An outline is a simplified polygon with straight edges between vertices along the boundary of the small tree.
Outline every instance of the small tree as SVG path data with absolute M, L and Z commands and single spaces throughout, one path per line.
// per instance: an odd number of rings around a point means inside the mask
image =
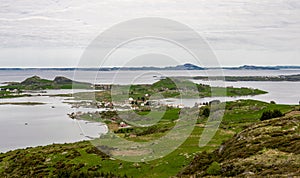
M 276 102 L 274 101 L 270 101 L 270 104 L 276 104 Z
M 202 113 L 203 116 L 208 117 L 209 117 L 210 113 L 210 109 L 207 107 L 205 107 Z

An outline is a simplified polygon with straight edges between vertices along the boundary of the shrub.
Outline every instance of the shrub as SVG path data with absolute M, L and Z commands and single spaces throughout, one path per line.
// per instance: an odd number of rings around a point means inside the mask
M 269 109 L 268 111 L 264 111 L 260 119 L 262 121 L 267 120 L 272 118 L 272 113 Z
M 281 111 L 277 109 L 275 109 L 272 114 L 273 118 L 280 117 L 284 116 L 283 115 Z
M 209 167 L 206 172 L 208 175 L 220 175 L 221 171 L 221 167 L 219 163 L 217 162 L 213 162 Z
M 276 102 L 274 101 L 270 101 L 270 104 L 276 104 Z
M 208 117 L 209 117 L 210 113 L 210 109 L 206 107 L 206 109 L 205 107 L 202 113 L 203 116 Z
M 262 121 L 267 120 L 273 118 L 275 118 L 283 116 L 282 112 L 280 110 L 276 109 L 272 111 L 270 110 L 263 112 L 263 113 L 260 119 Z

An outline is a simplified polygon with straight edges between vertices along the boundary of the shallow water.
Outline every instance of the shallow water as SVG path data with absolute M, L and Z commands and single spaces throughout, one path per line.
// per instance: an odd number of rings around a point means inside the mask
M 46 145 L 54 143 L 66 143 L 75 142 L 83 140 L 89 140 L 89 137 L 97 137 L 101 134 L 107 132 L 107 127 L 100 123 L 96 123 L 74 120 L 68 117 L 67 114 L 72 112 L 76 112 L 77 110 L 71 108 L 71 106 L 62 102 L 65 98 L 53 97 L 40 97 L 28 97 L 9 99 L 2 99 L 0 102 L 40 102 L 47 103 L 44 105 L 29 106 L 21 105 L 0 105 L 0 152 L 5 152 L 9 150 L 20 148 L 25 148 L 29 146 L 35 146 Z M 51 107 L 55 105 L 55 109 Z
M 77 109 L 72 109 L 70 104 L 63 103 L 65 98 L 59 97 L 37 96 L 35 97 L 28 97 L 9 99 L 0 99 L 0 102 L 38 102 L 47 103 L 44 105 L 31 106 L 25 105 L 0 105 L 0 152 L 5 152 L 9 150 L 28 147 L 44 145 L 55 143 L 75 142 L 83 140 L 89 140 L 86 136 L 91 137 L 96 137 L 103 133 L 107 132 L 107 127 L 99 123 L 92 123 L 70 119 L 67 115 L 68 113 L 80 111 L 86 112 L 91 111 L 96 111 L 96 109 L 83 108 Z M 192 106 L 196 103 L 208 102 L 217 99 L 224 101 L 231 101 L 239 99 L 255 99 L 268 102 L 272 101 L 283 104 L 298 104 L 300 100 L 300 82 L 215 82 L 195 80 L 196 83 L 200 83 L 209 84 L 215 86 L 221 85 L 239 87 L 248 87 L 261 89 L 270 92 L 266 94 L 254 96 L 234 97 L 202 98 L 198 100 L 192 99 L 175 99 L 163 102 L 169 103 L 182 104 L 186 106 Z M 79 75 L 75 79 L 82 81 L 94 83 L 109 83 L 122 84 L 143 83 L 150 84 L 157 81 L 153 76 L 155 75 L 160 76 L 188 76 L 206 75 L 206 71 L 190 71 L 186 72 L 178 71 L 143 71 L 99 72 L 95 81 L 96 72 L 87 71 L 89 72 L 80 71 Z M 11 81 L 21 81 L 31 76 L 36 75 L 40 76 L 44 78 L 52 79 L 56 76 L 61 75 L 66 77 L 73 78 L 74 71 L 51 71 L 30 70 L 26 71 L 0 71 L 0 83 Z M 283 75 L 300 74 L 300 70 L 259 71 L 237 70 L 224 70 L 225 75 L 240 76 L 260 75 L 267 76 Z M 87 90 L 48 90 L 46 94 L 60 94 L 87 91 Z M 211 70 L 208 74 L 219 74 Z

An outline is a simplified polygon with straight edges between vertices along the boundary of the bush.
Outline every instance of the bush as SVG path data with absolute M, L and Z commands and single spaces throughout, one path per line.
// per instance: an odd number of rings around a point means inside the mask
M 206 107 L 206 109 L 205 107 L 202 113 L 203 116 L 208 117 L 209 117 L 210 113 L 210 109 Z
M 284 116 L 283 115 L 281 111 L 277 109 L 275 109 L 272 114 L 273 118 L 280 117 Z
M 269 109 L 268 111 L 264 111 L 260 119 L 262 121 L 267 120 L 272 118 L 272 113 Z
M 275 101 L 271 101 L 270 104 L 276 104 L 276 102 Z
M 276 109 L 272 111 L 270 110 L 263 112 L 263 113 L 260 119 L 262 121 L 267 120 L 273 118 L 275 118 L 283 116 L 282 112 L 280 110 Z
M 208 175 L 220 175 L 221 171 L 221 167 L 219 163 L 217 162 L 213 162 L 209 167 L 206 172 Z

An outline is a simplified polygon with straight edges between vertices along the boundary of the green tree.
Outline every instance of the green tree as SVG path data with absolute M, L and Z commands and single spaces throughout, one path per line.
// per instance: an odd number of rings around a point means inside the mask
M 276 104 L 276 102 L 275 101 L 271 101 L 270 104 Z
M 210 113 L 210 109 L 207 107 L 205 107 L 202 113 L 203 116 L 208 117 L 209 117 Z

